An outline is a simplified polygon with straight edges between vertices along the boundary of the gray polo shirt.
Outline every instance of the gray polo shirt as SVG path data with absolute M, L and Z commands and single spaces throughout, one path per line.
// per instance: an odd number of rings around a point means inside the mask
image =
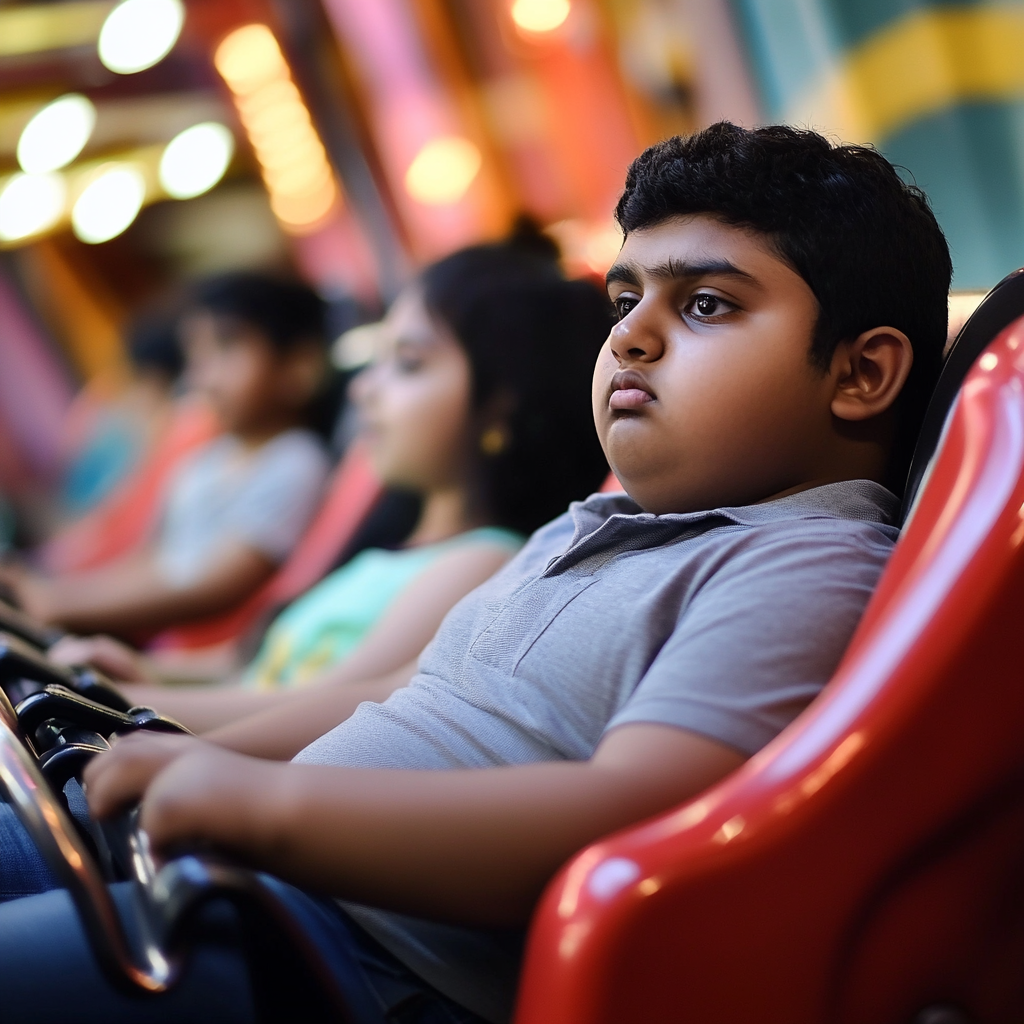
M 877 483 L 860 480 L 831 484 L 758 505 L 659 516 L 644 512 L 626 494 L 594 495 L 537 532 L 511 562 L 452 609 L 422 657 L 414 680 L 381 704 L 363 703 L 353 716 L 298 754 L 299 762 L 347 766 L 438 770 L 588 759 L 607 730 L 630 723 L 659 723 L 689 730 L 751 755 L 765 745 L 815 697 L 837 666 L 897 538 L 897 499 Z M 346 904 L 351 915 L 397 957 L 440 990 L 492 1022 L 509 1019 L 516 980 L 515 938 L 506 933 L 456 928 Z

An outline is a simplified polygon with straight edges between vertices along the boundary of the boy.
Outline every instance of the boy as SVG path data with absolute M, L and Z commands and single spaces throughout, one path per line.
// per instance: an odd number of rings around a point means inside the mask
M 38 619 L 80 632 L 103 631 L 130 637 L 231 608 L 262 584 L 291 550 L 315 510 L 330 463 L 324 444 L 305 426 L 306 412 L 326 373 L 323 301 L 305 286 L 256 273 L 234 273 L 207 280 L 197 287 L 182 323 L 191 386 L 210 403 L 224 432 L 188 458 L 170 481 L 157 537 L 146 549 L 90 571 L 54 577 L 14 572 L 8 578 L 25 610 Z
M 107 816 L 142 797 L 142 821 L 158 849 L 206 841 L 301 884 L 353 901 L 335 913 L 360 951 L 361 970 L 393 1020 L 507 1021 L 514 992 L 517 940 L 542 887 L 567 856 L 602 835 L 677 805 L 726 775 L 778 733 L 820 691 L 837 664 L 895 541 L 897 497 L 883 485 L 902 481 L 945 338 L 950 262 L 944 240 L 923 196 L 871 150 L 832 146 L 817 134 L 776 127 L 749 132 L 722 123 L 692 137 L 658 144 L 633 163 L 617 213 L 626 240 L 607 281 L 619 318 L 598 361 L 594 381 L 595 420 L 605 451 L 628 495 L 593 496 L 535 534 L 518 557 L 453 610 L 420 660 L 418 676 L 383 703 L 367 703 L 287 765 L 240 755 L 254 737 L 224 730 L 217 745 L 189 737 L 132 737 L 90 764 L 86 777 L 92 810 Z M 31 993 L 47 983 L 47 958 L 112 1020 L 131 1016 L 83 963 L 79 942 L 42 939 L 27 951 L 12 939 L 18 921 L 38 923 L 40 935 L 58 934 L 71 909 L 53 893 L 0 906 L 0 963 L 17 958 L 16 984 L 4 987 L 6 1013 L 30 1017 Z M 181 1007 L 200 1007 L 213 989 L 208 978 L 176 992 Z M 217 985 L 234 984 L 242 1007 L 245 979 L 222 970 Z M 311 711 L 298 702 L 274 712 L 280 722 Z

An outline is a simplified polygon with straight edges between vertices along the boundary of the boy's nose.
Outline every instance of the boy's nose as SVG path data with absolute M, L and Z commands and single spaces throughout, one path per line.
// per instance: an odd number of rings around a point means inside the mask
M 625 318 L 613 326 L 610 336 L 610 350 L 620 364 L 632 362 L 651 362 L 660 358 L 664 350 L 664 345 L 659 332 L 653 329 L 654 325 L 649 322 L 649 318 L 642 316 L 638 307 Z

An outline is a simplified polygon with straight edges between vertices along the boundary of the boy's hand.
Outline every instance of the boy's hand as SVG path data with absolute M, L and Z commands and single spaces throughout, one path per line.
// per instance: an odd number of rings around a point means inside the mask
M 243 850 L 263 807 L 263 801 L 280 765 L 248 758 L 194 737 L 138 732 L 119 740 L 110 751 L 97 756 L 87 767 L 84 776 L 90 811 L 98 818 L 108 817 L 141 801 L 140 825 L 145 829 L 156 852 L 191 842 L 206 844 L 214 843 Z
M 49 658 L 59 664 L 70 666 L 88 664 L 109 676 L 114 682 L 141 683 L 158 681 L 145 658 L 131 647 L 104 634 L 88 637 L 65 636 L 50 648 L 47 653 Z
M 262 846 L 260 822 L 264 815 L 274 781 L 285 766 L 276 763 L 256 760 L 207 743 L 201 743 L 171 763 L 154 778 L 143 798 L 140 821 L 156 853 L 166 852 L 182 846 L 213 845 L 226 850 L 232 850 L 248 859 Z
M 97 755 L 86 767 L 83 776 L 89 807 L 95 817 L 102 819 L 113 815 L 141 800 L 155 777 L 174 761 L 190 752 L 211 745 L 193 736 L 137 732 L 118 740 L 110 751 Z

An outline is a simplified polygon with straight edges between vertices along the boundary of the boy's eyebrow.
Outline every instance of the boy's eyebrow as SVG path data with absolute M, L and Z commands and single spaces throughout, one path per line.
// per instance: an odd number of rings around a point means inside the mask
M 742 270 L 727 260 L 715 260 L 687 261 L 674 258 L 662 263 L 642 267 L 632 261 L 624 261 L 614 264 L 606 274 L 606 284 L 617 282 L 635 285 L 639 285 L 642 276 L 661 278 L 688 278 L 714 275 L 735 277 L 751 281 L 756 280 L 752 275 Z

